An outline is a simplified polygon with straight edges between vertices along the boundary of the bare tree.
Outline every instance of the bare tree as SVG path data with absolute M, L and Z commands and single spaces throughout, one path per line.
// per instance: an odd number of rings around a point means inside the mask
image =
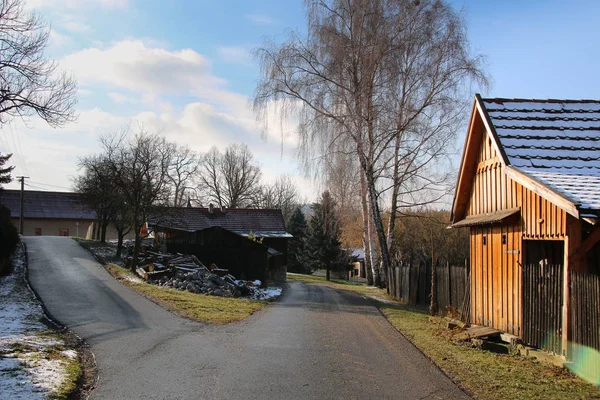
M 170 192 L 168 184 L 168 170 L 172 162 L 172 147 L 163 137 L 141 130 L 132 137 L 127 137 L 126 132 L 119 135 L 101 137 L 101 143 L 114 175 L 114 185 L 119 191 L 130 220 L 130 225 L 135 234 L 134 248 L 131 269 L 135 269 L 142 239 L 142 228 L 147 221 L 149 217 L 156 218 L 161 208 L 167 204 Z
M 115 185 L 116 176 L 110 160 L 105 154 L 82 157 L 79 161 L 79 168 L 83 170 L 83 174 L 74 179 L 75 190 L 82 195 L 83 201 L 95 211 L 97 216 L 97 231 L 96 238 L 102 242 L 106 242 L 106 234 L 109 224 L 113 225 L 117 233 L 117 251 L 116 258 L 120 257 L 122 251 L 124 238 L 132 229 L 128 208 L 123 196 L 121 188 Z
M 79 159 L 79 169 L 83 170 L 83 174 L 76 177 L 73 181 L 75 191 L 81 194 L 84 203 L 96 212 L 97 221 L 95 238 L 104 243 L 106 239 L 106 232 L 110 219 L 111 210 L 116 206 L 114 201 L 113 192 L 114 181 L 112 175 L 112 171 L 106 159 L 101 155 L 85 156 Z
M 287 226 L 291 216 L 299 204 L 299 196 L 296 188 L 288 175 L 279 176 L 272 184 L 266 184 L 261 186 L 255 206 L 259 208 L 271 208 L 280 209 L 282 212 L 284 220 Z
M 177 146 L 173 145 L 173 152 L 172 161 L 168 171 L 168 177 L 172 187 L 172 205 L 177 207 L 185 205 L 186 200 L 185 195 L 194 190 L 192 182 L 198 171 L 200 166 L 200 161 L 198 155 L 187 146 Z
M 74 108 L 76 101 L 77 84 L 73 78 L 64 73 L 59 73 L 57 63 L 44 57 L 44 51 L 48 44 L 50 29 L 37 15 L 24 11 L 24 0 L 2 0 L 0 6 L 0 125 L 8 122 L 15 117 L 25 117 L 36 114 L 53 127 L 61 126 L 76 119 Z
M 470 55 L 464 22 L 447 3 L 437 0 L 413 1 L 399 0 L 307 0 L 308 28 L 306 38 L 294 32 L 284 44 L 269 44 L 258 51 L 262 74 L 254 100 L 254 107 L 259 119 L 267 122 L 270 106 L 274 100 L 284 104 L 284 114 L 291 109 L 299 114 L 301 123 L 299 127 L 303 155 L 308 162 L 313 158 L 316 142 L 323 155 L 339 141 L 347 141 L 352 144 L 364 180 L 362 190 L 370 216 L 364 218 L 366 230 L 371 224 L 377 239 L 381 263 L 374 278 L 376 284 L 383 287 L 390 262 L 389 250 L 394 235 L 386 235 L 382 217 L 381 194 L 386 172 L 392 179 L 392 188 L 408 187 L 408 183 L 415 185 L 425 177 L 423 166 L 429 165 L 428 158 L 436 159 L 440 153 L 430 149 L 441 149 L 450 130 L 438 128 L 451 125 L 467 97 L 468 83 L 475 81 L 483 83 L 485 78 L 481 71 L 482 57 Z M 394 223 L 400 194 L 392 192 L 393 204 L 389 222 Z M 406 166 L 395 168 L 402 159 Z M 405 202 L 410 196 L 403 196 Z
M 225 188 L 226 184 L 221 173 L 221 154 L 216 147 L 212 147 L 207 153 L 202 156 L 199 174 L 200 184 L 199 188 L 201 193 L 207 198 L 209 202 L 213 201 L 221 207 L 225 202 Z
M 220 207 L 237 208 L 254 206 L 260 186 L 261 171 L 247 145 L 243 144 L 231 144 L 222 155 L 217 148 L 213 147 L 203 158 L 200 171 L 201 188 L 210 201 L 216 202 Z

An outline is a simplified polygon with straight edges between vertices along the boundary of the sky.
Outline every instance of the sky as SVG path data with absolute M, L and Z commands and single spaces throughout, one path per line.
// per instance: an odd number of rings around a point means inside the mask
M 231 143 L 243 142 L 249 146 L 262 168 L 264 181 L 272 181 L 282 174 L 291 175 L 305 200 L 313 201 L 321 188 L 303 175 L 295 156 L 295 125 L 291 122 L 283 125 L 272 123 L 264 136 L 249 105 L 260 71 L 251 51 L 268 40 L 283 41 L 290 30 L 305 31 L 306 24 L 302 0 L 198 0 L 194 1 L 152 0 L 29 0 L 26 7 L 42 16 L 51 26 L 50 42 L 46 53 L 79 80 L 78 121 L 54 130 L 38 118 L 14 122 L 0 128 L 0 153 L 13 153 L 14 176 L 26 175 L 27 189 L 66 191 L 71 189 L 72 178 L 79 174 L 77 167 L 78 157 L 100 152 L 97 140 L 100 135 L 117 131 L 124 126 L 141 127 L 150 132 L 159 132 L 169 140 L 186 145 L 199 152 L 205 152 L 213 146 L 223 149 Z M 481 94 L 485 97 L 600 99 L 600 54 L 597 50 L 600 36 L 596 18 L 600 13 L 600 1 L 497 1 L 455 0 L 450 3 L 465 18 L 472 52 L 486 56 L 486 69 L 491 78 L 491 87 Z M 463 144 L 466 126 L 458 134 L 458 149 Z M 18 182 L 12 182 L 6 188 L 19 188 Z

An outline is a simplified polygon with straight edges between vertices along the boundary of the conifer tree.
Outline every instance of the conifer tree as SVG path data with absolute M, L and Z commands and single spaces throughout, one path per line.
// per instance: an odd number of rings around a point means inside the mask
M 10 158 L 11 158 L 12 154 L 10 154 L 4 155 L 0 154 L 0 187 L 4 184 L 10 183 L 12 180 L 11 172 L 13 171 L 14 167 L 14 166 L 3 167 Z
M 308 227 L 305 217 L 300 207 L 297 207 L 294 211 L 290 218 L 289 227 L 289 233 L 294 237 L 288 241 L 288 265 L 289 271 L 299 273 L 310 273 L 311 271 L 303 264 L 302 254 L 304 250 L 304 243 L 306 238 Z
M 332 197 L 327 190 L 322 194 L 320 202 L 312 204 L 313 216 L 310 220 L 308 234 L 305 243 L 304 259 L 308 267 L 313 271 L 319 268 L 326 268 L 326 278 L 330 281 L 330 271 L 340 271 L 348 265 L 345 253 L 341 248 L 340 234 L 341 234 L 339 218 L 336 212 L 336 205 Z

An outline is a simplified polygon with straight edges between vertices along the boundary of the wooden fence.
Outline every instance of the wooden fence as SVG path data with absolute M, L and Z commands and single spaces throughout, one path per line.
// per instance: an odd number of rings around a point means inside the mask
M 524 343 L 558 354 L 562 354 L 562 315 L 563 293 L 563 265 L 530 264 L 523 267 L 522 283 L 523 327 L 522 335 Z
M 445 311 L 452 309 L 458 313 L 463 320 L 468 320 L 470 312 L 470 285 L 468 264 L 457 266 L 446 264 L 436 266 L 435 274 L 436 302 L 438 310 Z M 392 267 L 388 278 L 390 283 L 389 288 L 390 295 L 399 301 L 413 305 L 424 306 L 430 306 L 432 268 L 430 263 L 418 264 L 408 264 L 402 263 Z
M 584 376 L 588 380 L 599 382 L 600 374 L 600 276 L 593 274 L 570 271 L 570 311 L 569 349 L 568 356 L 573 365 L 576 372 Z
M 585 346 L 600 351 L 600 276 L 586 273 L 579 273 L 575 271 L 571 271 L 570 276 L 570 329 L 569 342 Z

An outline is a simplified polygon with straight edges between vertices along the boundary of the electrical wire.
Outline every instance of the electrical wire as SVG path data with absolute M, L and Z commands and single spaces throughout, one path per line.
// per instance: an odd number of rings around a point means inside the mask
M 62 186 L 49 184 L 30 180 L 29 182 L 34 184 L 36 185 L 40 185 L 48 187 L 64 189 L 69 190 L 71 190 L 71 188 Z

